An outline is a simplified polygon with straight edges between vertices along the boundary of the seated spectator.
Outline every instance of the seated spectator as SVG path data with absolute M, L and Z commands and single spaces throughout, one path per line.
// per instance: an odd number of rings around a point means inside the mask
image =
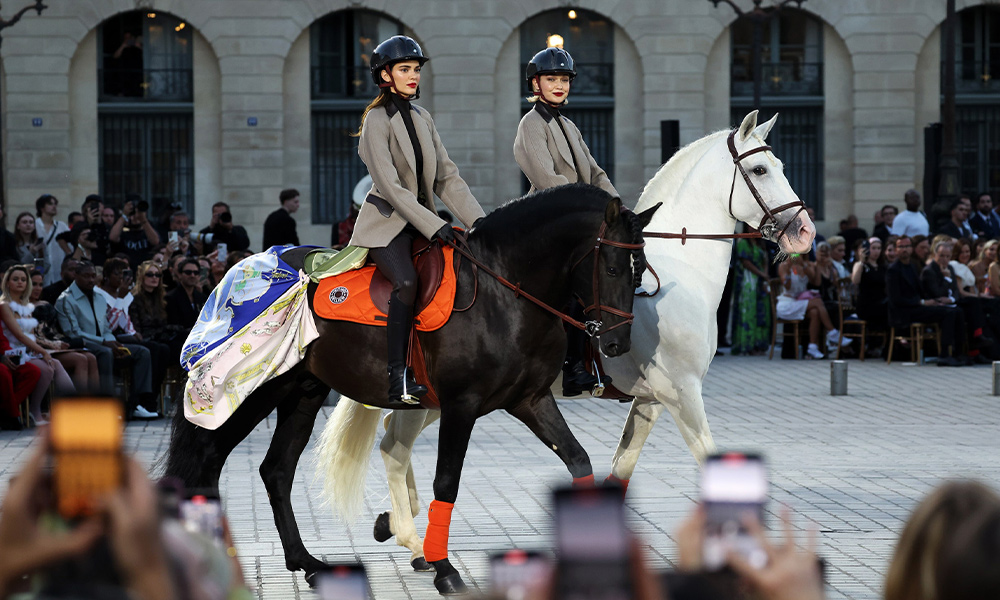
M 735 302 L 732 319 L 732 337 L 731 354 L 763 355 L 769 345 L 771 329 L 769 286 L 767 272 L 767 257 L 761 239 L 739 239 L 736 244 L 736 256 L 733 294 Z M 749 225 L 744 225 L 744 233 L 751 231 Z
M 166 306 L 169 324 L 177 325 L 189 331 L 193 327 L 207 298 L 199 289 L 200 275 L 200 268 L 197 260 L 191 259 L 184 259 L 178 264 L 179 285 L 166 295 Z
M 815 273 L 815 266 L 803 260 L 802 255 L 793 255 L 790 259 L 780 264 L 778 270 L 783 286 L 783 292 L 778 298 L 776 309 L 776 318 L 787 320 L 809 320 L 809 343 L 806 354 L 809 358 L 820 359 L 825 356 L 819 347 L 821 327 L 827 331 L 826 342 L 835 346 L 840 333 L 833 325 L 822 301 L 815 292 L 807 291 L 807 282 Z M 848 338 L 843 338 L 842 345 L 846 346 L 852 341 Z
M 219 257 L 217 250 L 206 257 L 210 264 L 210 271 L 208 279 L 202 290 L 208 297 L 215 288 L 222 280 L 227 271 L 226 264 L 226 256 Z
M 150 260 L 139 265 L 135 284 L 132 290 L 133 300 L 128 311 L 132 324 L 144 340 L 152 340 L 168 346 L 170 350 L 169 356 L 172 361 L 174 357 L 179 357 L 181 349 L 185 340 L 187 331 L 178 326 L 168 324 L 166 305 L 166 293 L 162 281 L 162 269 Z
M 850 272 L 845 264 L 846 248 L 847 248 L 845 238 L 841 236 L 831 236 L 827 241 L 830 247 L 830 257 L 833 264 L 836 269 L 838 279 L 849 277 Z
M 880 211 L 881 223 L 877 223 L 873 230 L 872 236 L 879 238 L 884 248 L 887 244 L 887 239 L 891 234 L 892 226 L 895 218 L 898 213 L 898 209 L 892 205 L 884 205 Z
M 30 278 L 28 269 L 23 266 L 15 266 L 6 271 L 0 284 L 0 318 L 4 335 L 13 350 L 21 353 L 23 362 L 30 362 L 41 371 L 39 382 L 30 397 L 28 418 L 38 425 L 48 424 L 42 416 L 41 407 L 50 382 L 55 382 L 58 395 L 70 395 L 76 392 L 75 386 L 61 363 L 54 359 L 48 349 L 44 348 L 36 339 L 35 332 L 38 322 L 32 315 L 34 308 L 28 301 L 30 294 Z
M 7 430 L 20 430 L 24 427 L 21 419 L 27 420 L 27 415 L 21 415 L 20 410 L 21 405 L 36 388 L 42 373 L 35 365 L 26 362 L 16 365 L 7 354 L 13 350 L 0 329 L 0 429 Z
M 839 237 L 844 238 L 845 249 L 854 249 L 858 241 L 865 239 L 869 237 L 866 231 L 859 227 L 857 216 L 852 214 L 845 219 L 844 226 L 841 230 Z M 852 258 L 848 256 L 847 259 L 849 260 Z M 835 245 L 831 243 L 831 246 Z
M 999 240 L 988 240 L 974 261 L 969 264 L 969 268 L 972 272 L 976 280 L 977 289 L 982 296 L 993 296 L 990 281 L 990 277 L 991 265 L 997 260 Z
M 121 344 L 115 337 L 107 317 L 107 305 L 103 296 L 95 292 L 96 272 L 92 263 L 84 261 L 79 265 L 75 282 L 61 294 L 56 304 L 60 325 L 65 335 L 82 337 L 86 348 L 97 356 L 103 392 L 108 394 L 113 386 L 113 365 L 115 357 L 122 359 L 129 357 L 133 364 L 133 393 L 130 397 L 131 406 L 126 407 L 126 416 L 132 416 L 136 404 L 152 405 L 148 395 L 153 393 L 151 383 L 152 372 L 149 352 L 145 347 L 135 344 Z
M 990 362 L 979 356 L 979 349 L 992 345 L 993 340 L 983 334 L 986 323 L 982 305 L 979 298 L 962 292 L 959 287 L 958 280 L 951 269 L 950 262 L 953 244 L 950 240 L 943 240 L 935 243 L 933 251 L 934 260 L 921 271 L 921 283 L 922 297 L 944 307 L 958 307 L 962 312 L 969 332 L 970 356 L 981 362 Z
M 939 305 L 936 299 L 925 299 L 921 297 L 920 278 L 917 269 L 918 263 L 912 259 L 913 244 L 911 239 L 901 235 L 896 242 L 897 260 L 890 264 L 886 273 L 886 290 L 889 308 L 890 325 L 899 328 L 908 327 L 912 322 L 929 323 L 939 323 L 942 337 L 943 355 L 938 360 L 938 366 L 963 366 L 968 364 L 961 356 L 961 348 L 965 343 L 965 320 L 962 312 L 953 308 Z
M 952 271 L 958 279 L 958 286 L 963 295 L 979 296 L 979 291 L 977 285 L 976 277 L 970 267 L 970 263 L 972 258 L 972 246 L 970 241 L 966 238 L 960 238 L 954 242 L 950 264 Z
M 174 290 L 179 284 L 182 278 L 179 270 L 181 262 L 188 258 L 185 254 L 179 252 L 175 254 L 172 254 L 168 260 L 164 280 L 164 285 L 168 291 Z
M 216 202 L 212 207 L 212 217 L 209 225 L 200 231 L 201 236 L 212 235 L 212 241 L 203 241 L 201 255 L 207 255 L 215 251 L 219 243 L 226 244 L 227 251 L 240 250 L 245 250 L 249 248 L 250 242 L 248 235 L 244 227 L 233 223 L 233 217 L 229 205 L 224 202 Z
M 857 298 L 855 304 L 855 308 L 859 317 L 867 322 L 869 331 L 880 331 L 888 329 L 888 308 L 886 292 L 886 261 L 882 249 L 882 243 L 880 239 L 874 236 L 868 240 L 859 240 L 856 252 L 856 257 L 852 271 L 851 280 L 857 289 Z
M 4 209 L 0 206 L 0 264 L 7 261 L 18 261 L 18 253 L 13 234 L 7 230 L 3 223 Z
M 234 251 L 230 252 L 226 258 L 226 272 L 234 266 L 240 261 L 248 257 L 253 255 L 253 253 L 248 251 Z
M 100 196 L 94 194 L 87 196 L 82 208 L 84 220 L 72 226 L 71 235 L 71 242 L 77 246 L 77 252 L 74 256 L 78 259 L 84 258 L 98 264 L 102 264 L 109 254 L 110 250 L 110 242 L 109 238 L 110 228 L 104 222 L 102 216 L 104 206 Z M 88 231 L 85 251 L 81 252 L 79 246 L 84 245 L 81 236 L 84 231 Z
M 159 236 L 147 217 L 148 203 L 144 202 L 138 195 L 130 194 L 126 198 L 121 217 L 116 220 L 110 230 L 109 239 L 115 248 L 127 255 L 128 261 L 133 268 L 151 256 L 151 249 L 159 243 Z
M 72 256 L 66 256 L 61 264 L 60 279 L 41 290 L 41 299 L 51 304 L 55 303 L 61 293 L 72 284 L 75 278 L 78 261 Z
M 977 197 L 976 211 L 969 219 L 969 224 L 978 238 L 993 239 L 1000 238 L 1000 217 L 993 210 L 993 201 L 990 193 L 984 192 Z
M 912 247 L 912 261 L 922 269 L 932 258 L 930 255 L 931 247 L 931 243 L 927 236 L 917 235 L 911 239 Z
M 818 291 L 821 298 L 826 302 L 835 302 L 837 294 L 837 283 L 841 277 L 832 258 L 831 245 L 827 242 L 820 242 L 816 248 L 816 260 L 810 273 L 809 287 Z
M 897 258 L 896 243 L 899 237 L 895 235 L 890 235 L 887 239 L 883 246 L 883 253 L 885 256 L 885 261 L 887 266 L 895 262 Z
M 29 212 L 24 212 L 19 214 L 15 222 L 15 242 L 18 255 L 18 261 L 22 264 L 35 264 L 36 259 L 42 260 L 43 269 L 47 264 L 44 240 L 39 238 L 35 229 L 35 217 Z
M 947 235 L 953 238 L 962 238 L 975 239 L 975 235 L 972 230 L 965 222 L 969 215 L 967 205 L 962 198 L 956 198 L 951 204 L 949 208 L 950 212 L 950 220 L 939 229 L 938 233 Z
M 943 600 L 947 599 L 984 600 L 1000 597 L 1000 576 L 996 566 L 1000 560 L 1000 544 L 1000 497 L 991 489 L 975 481 L 952 481 L 941 485 L 925 498 L 912 512 L 901 534 L 888 568 L 884 590 L 884 600 Z

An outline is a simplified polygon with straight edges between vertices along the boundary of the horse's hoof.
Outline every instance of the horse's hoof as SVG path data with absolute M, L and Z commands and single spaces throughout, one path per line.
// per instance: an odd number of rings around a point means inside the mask
M 376 519 L 373 534 L 376 541 L 381 543 L 386 541 L 393 537 L 390 526 L 390 512 L 382 512 Z
M 306 582 L 310 588 L 315 588 L 317 583 L 316 578 L 318 571 L 313 571 L 315 572 L 306 573 L 304 577 Z
M 434 572 L 435 570 L 433 566 L 429 563 L 428 563 L 424 557 L 418 557 L 413 559 L 410 563 L 415 572 Z
M 436 588 L 441 595 L 446 596 L 454 596 L 468 594 L 468 589 L 458 572 L 454 572 L 441 578 L 436 578 L 434 582 Z

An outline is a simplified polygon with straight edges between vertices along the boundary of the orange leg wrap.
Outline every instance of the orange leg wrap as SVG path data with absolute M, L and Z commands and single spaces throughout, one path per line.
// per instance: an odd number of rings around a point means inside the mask
M 430 562 L 446 559 L 448 555 L 448 547 L 449 531 L 454 504 L 440 501 L 434 499 L 430 504 L 428 515 L 428 524 L 423 547 L 426 560 Z
M 606 478 L 605 483 L 612 483 L 620 485 L 622 488 L 622 494 L 624 498 L 626 492 L 629 484 L 629 479 L 620 479 L 612 474 Z
M 586 476 L 577 478 L 573 478 L 572 487 L 577 488 L 591 488 L 595 486 L 595 481 L 594 476 L 595 475 L 591 474 Z

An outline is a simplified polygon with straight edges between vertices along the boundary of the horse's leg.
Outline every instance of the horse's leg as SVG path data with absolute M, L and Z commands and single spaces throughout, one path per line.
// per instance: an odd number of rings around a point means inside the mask
M 525 400 L 507 409 L 510 414 L 523 423 L 564 462 L 573 477 L 573 485 L 589 485 L 593 483 L 593 471 L 589 456 L 570 430 L 557 406 L 552 393 L 547 391 L 544 395 L 530 400 Z
M 381 454 L 385 465 L 392 508 L 390 512 L 382 513 L 376 520 L 374 533 L 377 541 L 382 542 L 395 535 L 397 544 L 411 550 L 411 566 L 417 571 L 432 571 L 433 569 L 424 558 L 423 542 L 417 532 L 413 519 L 419 511 L 411 460 L 412 448 L 419 434 L 439 417 L 438 411 L 405 410 L 389 413 L 385 420 L 386 433 L 380 445 Z
M 643 446 L 656 421 L 665 408 L 664 404 L 655 400 L 637 397 L 633 402 L 626 420 L 621 437 L 613 458 L 611 473 L 606 481 L 618 482 L 627 491 L 628 484 L 639 458 Z
M 309 440 L 317 414 L 330 389 L 313 376 L 305 373 L 293 380 L 295 385 L 283 391 L 286 399 L 278 405 L 278 415 L 276 428 L 267 453 L 260 466 L 259 471 L 266 488 L 285 555 L 286 568 L 292 571 L 305 570 L 307 582 L 312 586 L 314 573 L 326 567 L 323 563 L 309 554 L 302 541 L 295 519 L 290 496 L 298 460 Z
M 424 544 L 425 558 L 436 570 L 434 582 L 436 589 L 443 595 L 454 595 L 467 593 L 467 588 L 460 575 L 448 560 L 448 544 L 451 515 L 459 488 L 461 473 L 476 417 L 475 413 L 454 402 L 442 402 L 441 420 L 438 453 L 434 484 L 434 499 L 430 504 Z
M 702 394 L 702 378 L 692 373 L 685 385 L 679 386 L 679 399 L 675 401 L 666 401 L 666 406 L 673 418 L 684 440 L 695 459 L 702 464 L 708 455 L 716 452 L 716 446 L 709 427 Z

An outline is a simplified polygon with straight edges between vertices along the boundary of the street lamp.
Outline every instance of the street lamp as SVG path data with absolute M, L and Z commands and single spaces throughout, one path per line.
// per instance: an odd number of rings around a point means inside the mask
M 749 19 L 753 25 L 752 62 L 754 75 L 753 86 L 753 108 L 760 110 L 763 73 L 762 56 L 761 57 L 763 28 L 766 21 L 770 20 L 772 13 L 779 12 L 784 7 L 793 3 L 799 8 L 805 0 L 776 0 L 772 6 L 766 8 L 762 7 L 763 0 L 753 0 L 754 8 L 748 11 L 743 10 L 732 0 L 708 0 L 717 8 L 720 3 L 724 3 L 730 6 L 739 18 Z
M 0 45 L 2 45 L 2 30 L 14 25 L 21 19 L 24 14 L 31 10 L 36 10 L 39 16 L 47 7 L 42 0 L 35 0 L 34 6 L 27 6 L 19 11 L 9 19 L 5 20 L 0 17 Z M 6 196 L 4 175 L 5 155 L 5 149 L 1 133 L 0 135 L 0 204 L 6 209 Z M 5 212 L 3 222 L 7 218 Z

